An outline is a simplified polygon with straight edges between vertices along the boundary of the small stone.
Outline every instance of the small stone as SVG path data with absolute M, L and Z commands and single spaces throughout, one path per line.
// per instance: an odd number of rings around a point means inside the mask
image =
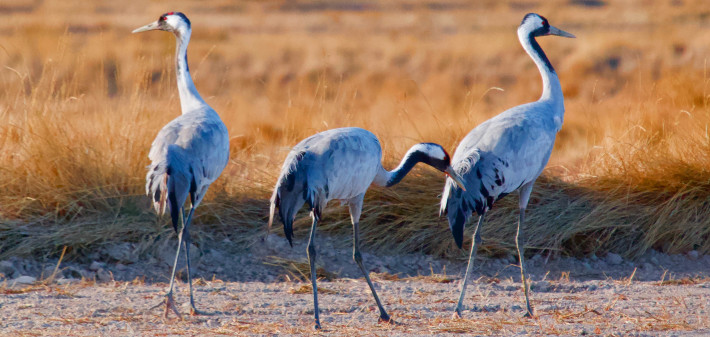
M 175 260 L 175 248 L 177 245 L 177 240 L 169 240 L 164 242 L 160 249 L 157 253 L 158 260 L 162 262 L 165 266 L 173 267 Z M 198 268 L 201 263 L 201 253 L 199 249 L 194 244 L 190 244 L 190 259 L 191 267 Z M 177 261 L 178 263 L 178 269 L 186 268 L 185 255 L 185 250 L 181 248 L 180 256 Z
M 496 305 L 489 304 L 491 305 L 485 305 L 482 309 L 481 311 L 485 312 L 489 312 L 494 313 L 500 311 L 500 305 L 496 304 Z
M 84 279 L 91 280 L 95 280 L 96 278 L 96 272 L 94 272 L 86 270 L 82 270 L 81 273 L 81 277 Z
M 55 266 L 47 266 L 44 270 L 42 274 L 43 278 L 47 279 L 53 276 L 55 278 L 62 278 L 63 274 L 61 269 L 57 269 L 56 274 L 55 273 Z
M 81 279 L 84 275 L 82 271 L 73 267 L 69 267 L 64 269 L 63 276 L 67 278 L 80 279 Z
M 89 267 L 89 270 L 94 271 L 96 271 L 102 268 L 103 268 L 103 263 L 101 263 L 97 261 L 93 261 Z
M 549 292 L 551 287 L 551 286 L 550 282 L 546 281 L 538 281 L 540 282 L 536 282 L 531 285 L 531 290 L 535 291 L 536 292 Z
M 609 252 L 611 253 L 608 253 L 605 259 L 608 264 L 613 265 L 618 265 L 622 263 L 623 262 L 623 258 L 619 255 L 614 253 Z
M 594 268 L 599 269 L 603 269 L 607 268 L 607 262 L 606 264 L 603 260 L 599 260 L 599 258 L 593 265 Z
M 125 264 L 117 263 L 115 266 L 116 270 L 121 271 L 123 271 L 127 269 L 127 266 L 123 265 Z
M 35 277 L 23 275 L 14 279 L 12 282 L 13 285 L 18 284 L 31 284 L 35 282 L 36 280 L 36 278 Z
M 6 261 L 0 261 L 0 273 L 4 275 L 6 276 L 4 277 L 10 277 L 15 273 L 16 269 L 13 264 L 12 262 L 8 261 L 4 260 Z
M 125 263 L 134 263 L 138 261 L 138 257 L 133 245 L 124 242 L 124 243 L 110 245 L 104 249 L 104 253 L 110 258 L 118 262 Z
M 699 258 L 699 254 L 697 250 L 693 250 L 687 253 L 687 254 L 689 258 L 693 260 L 697 260 Z
M 60 278 L 56 280 L 56 282 L 59 286 L 60 285 L 70 284 L 79 282 L 79 280 L 78 279 L 70 278 Z
M 99 268 L 96 272 L 97 277 L 99 281 L 104 282 L 109 282 L 113 280 L 113 275 L 108 271 L 102 268 Z

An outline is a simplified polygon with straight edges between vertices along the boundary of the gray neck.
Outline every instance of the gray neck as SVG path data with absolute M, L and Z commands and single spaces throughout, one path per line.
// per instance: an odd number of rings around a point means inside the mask
M 550 102 L 555 109 L 556 113 L 562 115 L 564 112 L 563 95 L 559 79 L 554 69 L 544 52 L 531 33 L 523 29 L 519 29 L 517 34 L 522 45 L 525 50 L 535 63 L 541 75 L 543 83 L 543 91 L 540 100 Z
M 409 149 L 397 167 L 393 171 L 388 171 L 381 166 L 378 173 L 373 182 L 377 185 L 382 186 L 389 187 L 399 183 L 413 168 L 418 163 L 423 163 L 438 169 L 439 170 L 444 170 L 440 168 L 435 165 L 441 166 L 444 160 L 442 159 L 445 154 L 442 149 L 433 147 L 434 144 L 426 143 L 421 143 L 415 145 Z M 431 154 L 436 152 L 439 151 L 439 154 Z
M 187 48 L 190 38 L 191 30 L 187 29 L 186 31 L 176 33 L 177 42 L 176 49 L 176 75 L 181 105 L 181 109 L 183 114 L 199 109 L 207 105 L 198 92 L 194 84 L 190 75 L 187 59 Z
M 385 185 L 387 187 L 389 187 L 399 183 L 411 170 L 417 163 L 427 161 L 428 157 L 426 154 L 419 152 L 408 152 L 402 160 L 398 166 L 398 167 L 391 171 L 387 172 L 387 179 Z

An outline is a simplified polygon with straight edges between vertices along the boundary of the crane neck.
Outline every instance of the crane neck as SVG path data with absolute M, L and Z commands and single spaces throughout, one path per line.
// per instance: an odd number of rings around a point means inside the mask
M 189 68 L 187 58 L 187 48 L 191 34 L 191 29 L 188 28 L 184 30 L 175 32 L 177 40 L 176 49 L 176 72 L 177 84 L 180 98 L 181 108 L 183 114 L 208 106 L 198 92 L 189 73 Z
M 407 154 L 402 160 L 398 166 L 393 170 L 387 172 L 387 177 L 386 182 L 383 186 L 389 187 L 398 184 L 411 170 L 416 164 L 422 161 L 421 154 Z
M 387 171 L 382 166 L 374 182 L 378 185 L 388 187 L 398 184 L 412 169 L 416 164 L 421 162 L 436 168 L 442 171 L 446 168 L 448 159 L 447 160 L 434 158 L 433 151 L 437 151 L 431 149 L 431 144 L 426 143 L 422 143 L 413 146 L 405 155 L 398 166 L 393 171 Z M 445 154 L 442 150 L 441 155 Z
M 535 63 L 541 75 L 543 83 L 543 90 L 539 101 L 550 101 L 553 105 L 557 113 L 564 114 L 563 95 L 559 79 L 551 63 L 535 38 L 532 32 L 524 29 L 518 29 L 518 35 L 520 42 L 525 50 Z

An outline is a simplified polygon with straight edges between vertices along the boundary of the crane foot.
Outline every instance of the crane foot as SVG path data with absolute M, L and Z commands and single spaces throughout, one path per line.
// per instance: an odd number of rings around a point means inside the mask
M 398 323 L 390 317 L 388 316 L 390 315 L 386 315 L 384 316 L 380 316 L 378 320 L 378 324 L 381 323 L 393 325 L 399 325 L 399 323 Z
M 321 325 L 318 319 L 316 319 L 315 322 L 314 326 L 314 330 L 320 331 L 321 329 Z
M 182 316 L 179 312 L 174 302 L 173 298 L 172 293 L 167 293 L 162 301 L 156 305 L 150 308 L 150 310 L 160 307 L 164 305 L 165 305 L 164 318 L 168 318 L 169 311 L 171 310 L 175 313 L 179 320 L 183 320 Z

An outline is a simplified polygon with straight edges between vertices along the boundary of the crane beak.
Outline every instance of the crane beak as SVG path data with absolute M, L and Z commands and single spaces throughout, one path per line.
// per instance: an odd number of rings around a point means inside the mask
M 459 174 L 455 172 L 451 166 L 450 166 L 443 172 L 449 177 L 462 189 L 466 192 L 466 189 L 462 178 Z
M 156 21 L 136 29 L 132 31 L 132 33 L 136 33 L 153 30 L 158 30 L 160 29 L 158 21 Z
M 564 31 L 555 27 L 551 26 L 550 25 L 548 35 L 555 35 L 570 38 L 576 38 L 576 36 L 570 33 Z

